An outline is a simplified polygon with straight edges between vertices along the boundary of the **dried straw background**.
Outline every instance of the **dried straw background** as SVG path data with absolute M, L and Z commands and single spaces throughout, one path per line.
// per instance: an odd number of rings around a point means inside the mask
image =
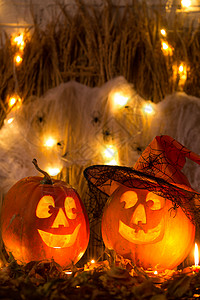
M 39 25 L 33 11 L 32 12 L 34 26 L 27 31 L 27 39 L 22 62 L 14 71 L 13 64 L 13 58 L 16 48 L 11 45 L 11 38 L 1 31 L 0 40 L 0 123 L 1 126 L 8 111 L 7 97 L 16 90 L 24 102 L 31 95 L 41 96 L 49 89 L 67 81 L 74 80 L 92 87 L 101 85 L 110 79 L 120 75 L 124 76 L 129 82 L 134 84 L 135 89 L 142 97 L 157 102 L 161 101 L 166 94 L 170 94 L 178 89 L 178 79 L 173 76 L 173 64 L 182 61 L 186 63 L 190 70 L 183 90 L 190 95 L 200 97 L 200 33 L 199 26 L 194 28 L 192 22 L 183 30 L 184 16 L 180 14 L 168 23 L 166 16 L 156 11 L 149 11 L 146 5 L 133 1 L 132 6 L 126 6 L 123 10 L 113 5 L 110 0 L 106 0 L 101 11 L 85 5 L 80 0 L 76 0 L 78 9 L 74 15 L 70 14 L 62 4 L 58 4 L 59 12 L 56 16 L 52 14 L 52 20 L 43 28 Z M 163 26 L 169 30 L 167 40 L 174 50 L 172 56 L 165 56 L 161 49 L 161 41 L 160 30 Z

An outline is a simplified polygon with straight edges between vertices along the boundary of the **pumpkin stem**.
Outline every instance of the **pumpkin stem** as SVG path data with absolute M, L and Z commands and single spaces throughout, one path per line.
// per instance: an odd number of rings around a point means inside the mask
M 53 185 L 52 179 L 51 178 L 49 174 L 43 170 L 39 168 L 38 164 L 36 159 L 34 158 L 32 162 L 37 170 L 43 174 L 44 176 L 43 180 L 40 182 L 44 184 L 49 184 Z

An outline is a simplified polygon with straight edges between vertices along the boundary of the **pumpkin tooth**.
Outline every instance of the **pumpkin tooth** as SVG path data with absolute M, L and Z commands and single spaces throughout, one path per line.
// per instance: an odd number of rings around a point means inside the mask
M 119 223 L 119 232 L 123 238 L 124 238 L 130 242 L 133 243 L 138 244 L 142 244 L 151 243 L 157 241 L 160 236 L 162 231 L 162 228 L 164 224 L 164 220 L 160 221 L 162 222 L 154 228 L 148 230 L 148 234 L 145 233 L 145 231 L 138 228 L 137 232 L 135 229 L 134 229 L 125 224 L 120 220 Z
M 56 248 L 60 248 L 71 247 L 75 242 L 80 228 L 81 224 L 77 225 L 77 226 L 72 234 L 64 235 L 55 234 L 44 231 L 38 229 L 38 231 L 44 243 L 49 247 Z

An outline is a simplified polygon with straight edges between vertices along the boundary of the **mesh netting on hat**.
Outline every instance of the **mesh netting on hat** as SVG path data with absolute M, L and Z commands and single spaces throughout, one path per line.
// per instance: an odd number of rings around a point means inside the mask
M 103 206 L 108 198 L 114 191 L 118 187 L 122 185 L 130 188 L 145 189 L 172 201 L 174 209 L 175 211 L 177 207 L 181 207 L 184 212 L 189 219 L 194 223 L 199 222 L 200 215 L 199 202 L 200 195 L 188 187 L 188 190 L 169 183 L 161 178 L 157 178 L 135 170 L 127 167 L 113 166 L 95 165 L 85 169 L 84 174 L 88 182 L 90 192 L 92 198 L 96 200 L 96 204 L 100 199 L 104 199 L 104 200 L 101 206 Z
M 170 136 L 163 135 L 161 136 L 156 136 L 153 140 L 143 152 L 136 163 L 134 168 L 118 166 L 100 165 L 91 166 L 85 169 L 84 173 L 89 185 L 90 192 L 96 201 L 100 201 L 102 192 L 107 198 L 115 191 L 118 186 L 122 185 L 130 188 L 143 189 L 150 191 L 171 201 L 175 211 L 177 207 L 181 207 L 188 218 L 195 224 L 200 224 L 200 207 L 199 203 L 200 197 L 200 193 L 194 190 L 182 170 L 186 162 L 186 158 L 191 160 L 200 165 L 200 156 L 186 148 Z

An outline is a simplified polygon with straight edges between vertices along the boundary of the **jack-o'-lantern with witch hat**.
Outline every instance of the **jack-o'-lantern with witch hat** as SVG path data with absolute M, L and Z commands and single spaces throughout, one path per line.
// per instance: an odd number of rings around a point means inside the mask
M 102 193 L 109 198 L 105 206 L 102 219 L 102 235 L 105 246 L 109 249 L 111 249 L 124 258 L 130 259 L 133 263 L 145 269 L 151 268 L 155 270 L 172 269 L 179 265 L 188 255 L 194 243 L 195 233 L 195 223 L 199 216 L 198 204 L 200 198 L 200 194 L 192 188 L 187 178 L 181 171 L 185 163 L 187 157 L 200 165 L 200 157 L 185 147 L 169 136 L 163 135 L 155 138 L 144 151 L 133 168 L 118 166 L 97 165 L 88 167 L 83 173 L 88 181 L 90 190 Z

